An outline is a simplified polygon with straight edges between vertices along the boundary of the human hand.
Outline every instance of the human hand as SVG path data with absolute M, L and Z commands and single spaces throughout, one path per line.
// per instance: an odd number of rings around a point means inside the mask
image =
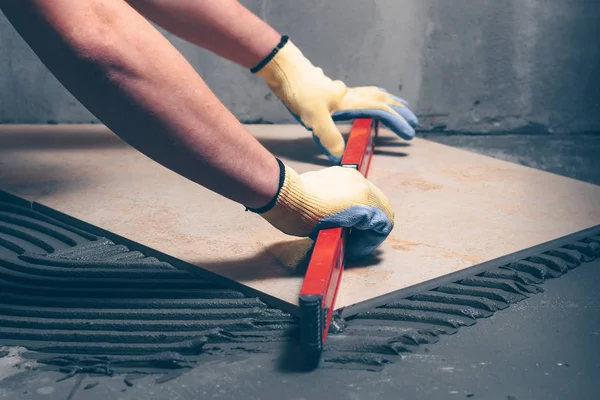
M 337 227 L 352 228 L 347 240 L 346 254 L 349 259 L 361 258 L 370 254 L 384 241 L 392 230 L 394 225 L 394 213 L 388 200 L 383 193 L 355 169 L 335 166 L 312 172 L 300 174 L 279 161 L 283 173 L 279 191 L 273 207 L 267 211 L 258 213 L 269 223 L 286 234 L 300 237 L 307 236 L 315 240 L 320 230 Z
M 363 118 L 369 118 L 379 121 L 406 141 L 414 137 L 418 119 L 409 108 L 407 102 L 400 98 L 392 95 L 384 89 L 372 86 L 349 88 L 340 80 L 332 80 L 324 74 L 322 69 L 314 66 L 291 41 L 287 41 L 271 60 L 255 73 L 264 79 L 271 90 L 303 126 L 313 132 L 313 138 L 330 160 L 337 164 L 341 161 L 345 146 L 343 137 L 334 122 Z

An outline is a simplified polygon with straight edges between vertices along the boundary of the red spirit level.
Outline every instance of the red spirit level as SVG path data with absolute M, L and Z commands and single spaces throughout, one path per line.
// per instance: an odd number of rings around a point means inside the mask
M 320 231 L 317 237 L 299 297 L 300 317 L 300 337 L 303 356 L 308 367 L 316 366 L 319 362 L 328 331 L 345 262 L 345 246 L 349 228 L 333 228 Z M 365 176 L 367 175 L 373 153 L 374 139 L 377 135 L 379 126 L 377 122 L 371 119 L 355 119 L 351 131 L 341 163 L 342 167 L 355 168 Z

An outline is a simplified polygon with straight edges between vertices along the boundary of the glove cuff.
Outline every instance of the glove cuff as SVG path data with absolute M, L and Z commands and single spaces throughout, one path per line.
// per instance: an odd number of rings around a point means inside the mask
M 253 209 L 253 208 L 246 207 L 246 211 L 250 211 L 258 214 L 262 214 L 270 210 L 274 207 L 276 203 L 281 190 L 284 184 L 285 178 L 285 166 L 280 159 L 276 158 L 276 160 L 279 166 L 280 171 L 279 176 L 279 182 L 277 191 L 274 197 L 269 203 L 262 207 Z
M 275 56 L 285 45 L 288 42 L 289 38 L 287 35 L 283 35 L 280 41 L 267 57 L 266 57 L 254 67 L 250 69 L 251 73 L 255 74 L 258 72 L 270 62 Z
M 304 186 L 297 172 L 282 163 L 284 174 L 283 183 L 275 199 L 274 205 L 267 211 L 259 214 L 275 227 L 288 235 L 301 236 L 308 236 L 322 217 L 324 206 L 320 200 L 306 193 Z
M 286 37 L 273 51 L 271 55 L 257 65 L 255 74 L 263 78 L 269 87 L 279 96 L 290 90 L 290 80 L 297 83 L 298 79 L 308 71 L 314 70 L 315 66 L 307 59 L 299 48 L 290 40 Z

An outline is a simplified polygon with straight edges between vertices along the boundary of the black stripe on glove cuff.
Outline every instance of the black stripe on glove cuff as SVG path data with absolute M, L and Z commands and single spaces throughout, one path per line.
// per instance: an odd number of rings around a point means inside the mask
M 250 211 L 259 214 L 265 213 L 273 208 L 277 202 L 280 192 L 284 184 L 285 178 L 285 167 L 280 159 L 276 158 L 280 169 L 279 182 L 278 188 L 276 193 L 272 200 L 266 205 L 262 207 L 255 209 L 250 208 L 246 207 L 246 211 Z
M 254 67 L 250 69 L 251 73 L 256 73 L 262 69 L 267 63 L 271 61 L 283 46 L 288 42 L 289 38 L 287 35 L 283 35 L 278 45 L 273 49 L 269 55 L 258 64 Z

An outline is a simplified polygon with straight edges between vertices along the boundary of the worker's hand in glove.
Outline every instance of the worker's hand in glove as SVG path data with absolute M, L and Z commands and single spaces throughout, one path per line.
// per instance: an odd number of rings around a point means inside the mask
M 279 190 L 272 202 L 261 210 L 251 210 L 259 214 L 276 228 L 287 234 L 315 239 L 320 230 L 335 227 L 343 227 L 352 228 L 348 238 L 346 255 L 350 260 L 370 255 L 387 237 L 394 226 L 394 215 L 388 200 L 383 193 L 355 169 L 338 166 L 334 166 L 317 171 L 299 174 L 278 160 L 281 169 Z
M 409 140 L 414 137 L 418 121 L 404 100 L 392 95 L 383 89 L 375 87 L 364 87 L 348 88 L 342 81 L 329 79 L 320 68 L 314 66 L 290 40 L 284 37 L 274 53 L 251 71 L 263 78 L 271 90 L 285 105 L 301 124 L 313 132 L 313 138 L 331 160 L 337 165 L 341 160 L 345 146 L 344 138 L 335 125 L 335 121 L 349 120 L 357 118 L 371 118 L 380 122 L 404 139 Z

